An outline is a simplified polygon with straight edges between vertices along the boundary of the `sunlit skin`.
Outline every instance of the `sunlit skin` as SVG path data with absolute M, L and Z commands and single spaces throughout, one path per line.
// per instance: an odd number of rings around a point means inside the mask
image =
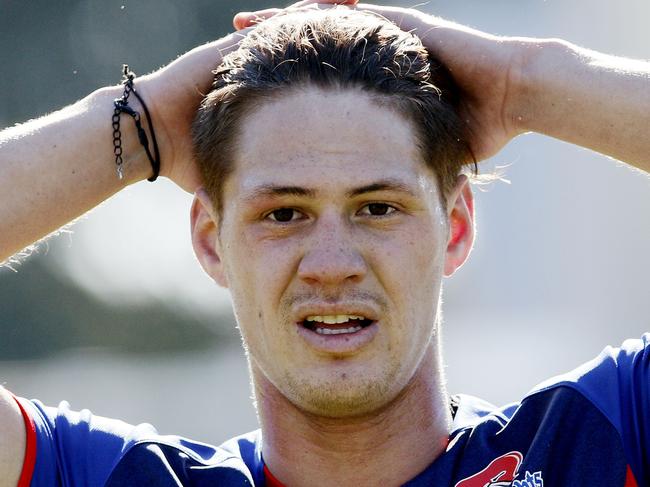
M 443 275 L 450 275 L 466 258 L 473 241 L 471 191 L 462 176 L 445 209 L 433 172 L 421 160 L 411 125 L 404 117 L 357 90 L 325 91 L 309 88 L 289 92 L 258 107 L 244 120 L 234 173 L 225 182 L 222 213 L 216 216 L 205 193 L 199 192 L 192 213 L 194 245 L 203 267 L 218 283 L 230 289 L 237 319 L 248 353 L 263 434 L 263 458 L 278 477 L 292 485 L 314 485 L 313 478 L 323 479 L 323 485 L 392 485 L 406 481 L 430 464 L 445 446 L 450 421 L 440 362 L 438 323 L 438 305 Z M 301 325 L 306 315 L 363 314 L 373 323 L 359 332 L 323 337 Z M 413 453 L 412 444 L 426 445 Z M 377 469 L 379 462 L 394 468 Z

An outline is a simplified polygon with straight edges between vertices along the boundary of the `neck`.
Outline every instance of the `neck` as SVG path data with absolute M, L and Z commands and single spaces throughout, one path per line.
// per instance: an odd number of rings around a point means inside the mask
M 432 345 L 412 380 L 399 396 L 380 411 L 367 416 L 350 418 L 323 418 L 305 412 L 291 403 L 257 371 L 253 370 L 254 382 L 263 440 L 262 450 L 265 462 L 275 477 L 289 486 L 335 485 L 339 486 L 400 485 L 414 477 L 429 465 L 445 450 L 450 430 L 451 416 L 436 351 Z

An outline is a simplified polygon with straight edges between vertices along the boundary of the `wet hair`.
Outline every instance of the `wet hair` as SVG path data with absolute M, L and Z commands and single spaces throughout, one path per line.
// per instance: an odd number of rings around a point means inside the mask
M 383 106 L 391 107 L 412 123 L 423 162 L 433 170 L 443 196 L 450 192 L 463 168 L 473 157 L 465 140 L 463 126 L 457 112 L 458 92 L 447 70 L 431 57 L 415 35 L 401 30 L 394 24 L 371 13 L 339 8 L 286 13 L 275 17 L 261 24 L 242 40 L 238 49 L 225 57 L 215 73 L 213 87 L 201 105 L 193 125 L 193 137 L 195 156 L 202 174 L 204 186 L 217 210 L 222 208 L 222 184 L 233 170 L 241 124 L 247 114 L 266 100 L 277 99 L 294 89 L 314 86 L 326 90 L 360 89 Z

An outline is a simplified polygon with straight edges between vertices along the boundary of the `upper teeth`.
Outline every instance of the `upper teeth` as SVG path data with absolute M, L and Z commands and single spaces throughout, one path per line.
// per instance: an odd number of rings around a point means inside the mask
M 365 320 L 364 316 L 352 315 L 314 315 L 306 317 L 306 321 L 314 321 L 329 324 L 336 324 L 345 323 L 351 320 Z

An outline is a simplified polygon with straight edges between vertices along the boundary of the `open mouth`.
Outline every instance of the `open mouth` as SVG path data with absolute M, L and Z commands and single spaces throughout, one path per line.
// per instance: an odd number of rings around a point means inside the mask
M 363 316 L 357 315 L 312 315 L 307 317 L 300 324 L 309 330 L 321 335 L 333 335 L 350 334 L 355 333 L 371 325 L 373 321 Z

